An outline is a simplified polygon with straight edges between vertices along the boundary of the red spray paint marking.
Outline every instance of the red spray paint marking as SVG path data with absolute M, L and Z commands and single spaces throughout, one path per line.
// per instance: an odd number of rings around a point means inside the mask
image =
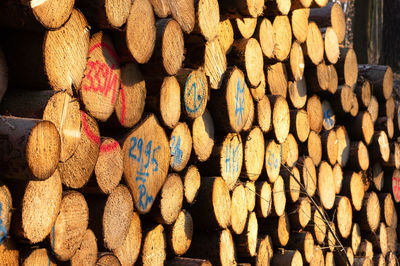
M 119 62 L 119 58 L 118 56 L 112 48 L 106 43 L 101 42 L 101 43 L 94 44 L 89 50 L 89 56 L 95 49 L 100 48 L 106 48 L 110 55 L 118 62 Z
M 392 179 L 392 185 L 393 195 L 396 202 L 400 202 L 400 177 L 393 176 Z
M 121 87 L 120 92 L 122 108 L 121 112 L 121 116 L 120 121 L 121 125 L 124 125 L 125 116 L 126 108 L 125 97 L 124 93 L 124 89 L 122 84 L 121 82 Z
M 112 143 L 108 144 L 102 144 L 100 147 L 100 152 L 109 152 L 115 150 L 119 145 L 119 143 L 118 142 L 114 140 Z
M 87 123 L 86 113 L 82 111 L 81 112 L 82 119 L 82 123 L 84 130 L 84 131 L 89 138 L 97 144 L 100 145 L 101 141 L 100 137 L 98 136 L 93 132 L 92 132 Z

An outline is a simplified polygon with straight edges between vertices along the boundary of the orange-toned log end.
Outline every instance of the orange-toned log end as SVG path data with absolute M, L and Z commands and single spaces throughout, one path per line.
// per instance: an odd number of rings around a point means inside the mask
M 141 213 L 145 213 L 149 212 L 154 201 L 166 178 L 168 171 L 170 159 L 170 152 L 169 143 L 166 135 L 155 116 L 151 114 L 136 128 L 131 132 L 124 142 L 123 147 L 124 177 L 132 192 L 136 208 Z
M 152 55 L 154 49 L 156 36 L 156 32 L 155 19 L 152 6 L 148 0 L 137 0 L 132 3 L 130 14 L 127 21 L 126 32 L 126 40 L 127 46 L 131 53 L 133 57 L 138 63 L 142 64 L 148 62 Z
M 103 122 L 109 118 L 114 110 L 115 101 L 119 93 L 121 74 L 118 55 L 116 54 L 114 46 L 108 33 L 98 32 L 93 35 L 90 41 L 89 56 L 80 89 L 80 96 L 88 113 Z
M 50 86 L 55 90 L 66 90 L 72 95 L 74 87 L 76 91 L 80 87 L 87 60 L 87 57 L 89 49 L 89 40 L 90 36 L 87 23 L 85 18 L 80 11 L 74 9 L 68 21 L 60 28 L 56 30 L 46 32 L 43 45 L 45 71 L 49 80 Z

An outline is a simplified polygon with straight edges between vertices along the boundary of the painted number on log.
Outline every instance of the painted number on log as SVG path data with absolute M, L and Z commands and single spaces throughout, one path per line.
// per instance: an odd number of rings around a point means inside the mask
M 331 110 L 329 109 L 328 109 L 324 111 L 323 118 L 327 126 L 330 128 L 334 125 L 334 122 L 332 118 Z
M 196 82 L 193 82 L 189 89 L 188 86 L 189 82 L 192 77 L 190 74 L 186 82 L 185 87 L 184 102 L 186 110 L 189 113 L 196 113 L 200 108 L 204 100 L 205 92 L 205 88 L 203 83 L 201 79 L 199 79 L 201 88 L 197 88 L 197 86 Z M 190 100 L 188 99 L 192 99 L 192 101 Z
M 170 148 L 171 148 L 171 156 L 173 156 L 173 160 L 172 165 L 173 167 L 181 165 L 183 153 L 180 147 L 181 143 L 181 138 L 179 135 L 177 141 L 175 136 L 172 136 L 172 142 L 173 142 Z
M 0 244 L 4 243 L 3 242 L 7 237 L 7 231 L 5 227 L 1 218 L 2 214 L 2 204 L 0 201 Z
M 235 174 L 240 170 L 239 167 L 239 151 L 240 145 L 238 145 L 234 148 L 233 149 L 231 143 L 228 144 L 230 145 L 226 145 L 226 149 L 225 168 L 225 173 L 230 173 Z
M 279 158 L 274 156 L 276 155 L 270 150 L 268 150 L 268 158 L 267 163 L 270 168 L 277 169 L 277 168 L 279 164 Z
M 392 184 L 393 194 L 396 202 L 400 202 L 400 177 L 393 176 L 392 179 Z
M 139 206 L 143 209 L 147 209 L 148 203 L 153 203 L 153 197 L 148 195 L 146 185 L 146 180 L 150 177 L 149 168 L 150 166 L 152 173 L 159 171 L 158 170 L 158 163 L 155 157 L 156 152 L 161 149 L 160 145 L 154 148 L 152 146 L 152 139 L 145 145 L 145 144 L 142 138 L 137 139 L 135 136 L 130 139 L 131 145 L 129 152 L 129 157 L 137 161 L 140 165 L 140 170 L 137 171 L 135 180 L 140 182 L 138 187 L 139 191 Z M 144 149 L 144 155 L 143 152 L 143 147 Z
M 241 82 L 239 77 L 237 84 L 237 89 L 235 103 L 235 111 L 236 125 L 241 125 L 243 124 L 244 106 L 245 101 L 244 94 L 245 86 L 245 82 L 244 80 L 242 85 L 241 87 Z

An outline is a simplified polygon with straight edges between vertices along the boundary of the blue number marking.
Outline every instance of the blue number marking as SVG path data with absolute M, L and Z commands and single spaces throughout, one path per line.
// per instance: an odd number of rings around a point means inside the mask
M 279 157 L 275 158 L 275 154 L 270 152 L 272 151 L 270 150 L 268 150 L 268 158 L 267 163 L 269 166 L 274 168 L 275 170 L 278 166 L 279 162 Z
M 226 149 L 225 155 L 226 153 L 225 164 L 225 173 L 230 173 L 230 172 L 234 174 L 239 170 L 239 162 L 238 158 L 237 158 L 239 154 L 239 150 L 240 146 L 238 145 L 237 144 L 236 148 L 232 149 L 231 143 L 228 144 L 230 145 L 226 145 Z
M 149 165 L 150 161 L 151 152 L 152 144 L 152 140 L 150 140 L 146 146 L 145 150 L 145 154 L 147 157 L 147 163 L 145 164 L 145 168 L 147 169 Z
M 180 165 L 182 161 L 183 153 L 184 152 L 180 149 L 181 139 L 179 135 L 175 145 L 175 136 L 172 136 L 173 144 L 172 142 L 171 151 L 171 156 L 173 156 L 172 168 L 173 167 L 175 167 L 175 165 Z
M 324 111 L 323 118 L 329 127 L 333 126 L 333 122 L 334 123 L 332 118 L 331 115 L 331 111 L 330 109 L 326 109 L 328 110 Z
M 139 154 L 137 160 L 139 162 L 141 162 L 142 157 L 142 153 L 143 141 L 141 137 L 138 141 L 137 145 L 138 151 L 139 149 Z
M 202 95 L 198 94 L 197 86 L 196 83 L 192 83 L 192 84 L 188 90 L 187 86 L 189 82 L 192 77 L 190 74 L 185 84 L 185 89 L 184 100 L 186 111 L 189 113 L 195 113 L 198 111 L 202 104 L 204 99 L 205 94 L 205 90 L 204 85 L 200 78 L 200 80 L 199 80 L 202 87 Z M 187 105 L 187 100 L 192 94 L 193 102 L 193 107 Z
M 132 157 L 130 158 L 136 159 L 136 155 L 133 154 L 133 152 L 136 146 L 137 142 L 137 141 L 136 137 L 132 137 L 130 140 L 131 143 L 133 143 L 129 151 L 129 157 Z
M 7 231 L 5 227 L 1 218 L 2 212 L 2 204 L 0 201 L 0 244 L 4 242 L 3 241 L 7 238 Z
M 229 172 L 231 167 L 230 163 L 231 157 L 230 159 L 231 155 L 230 157 L 231 151 L 231 144 L 229 143 L 230 144 L 226 146 L 226 151 L 225 155 L 226 153 L 225 164 L 225 172 L 227 173 Z M 229 151 L 228 149 L 229 147 Z
M 237 84 L 237 95 L 235 101 L 235 112 L 236 124 L 239 125 L 243 123 L 244 104 L 244 95 L 245 81 L 243 81 L 243 85 L 241 88 L 240 79 L 239 77 Z
M 144 184 L 140 184 L 139 187 L 139 205 L 144 211 L 147 207 L 148 203 L 154 202 L 153 201 L 153 197 L 148 195 L 147 192 L 146 186 Z M 145 199 L 142 198 L 146 197 L 145 198 Z

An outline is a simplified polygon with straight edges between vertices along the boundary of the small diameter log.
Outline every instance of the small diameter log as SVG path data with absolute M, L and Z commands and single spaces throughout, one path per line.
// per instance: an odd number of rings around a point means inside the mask
M 334 109 L 337 115 L 340 115 L 345 117 L 351 110 L 353 106 L 354 92 L 353 94 L 352 88 L 346 85 L 343 85 L 338 87 L 336 93 L 335 93 L 331 102 L 332 106 Z
M 61 203 L 60 211 L 51 231 L 49 235 L 50 244 L 54 253 L 58 260 L 65 261 L 70 260 L 74 255 L 80 246 L 86 232 L 89 220 L 89 209 L 86 201 L 84 197 L 81 193 L 72 190 L 64 193 Z
M 266 218 L 271 214 L 272 210 L 272 193 L 271 186 L 268 182 L 260 181 L 262 182 L 257 182 L 255 185 L 256 190 L 253 192 L 256 196 L 256 202 L 255 207 L 256 213 L 258 217 Z
M 400 202 L 400 171 L 397 169 L 396 168 L 393 172 L 389 172 L 389 177 L 384 177 L 385 180 L 384 183 L 383 191 L 392 193 L 393 194 L 393 198 L 395 202 L 396 203 Z
M 360 226 L 360 227 L 363 231 L 374 232 L 376 231 L 379 225 L 380 220 L 381 208 L 377 194 L 374 192 L 366 192 L 365 196 L 360 214 L 354 217 L 358 218 L 360 219 L 357 219 Z
M 335 31 L 332 27 L 327 27 L 325 32 L 324 39 L 325 56 L 328 61 L 332 64 L 336 64 L 339 58 L 339 44 L 337 35 Z
M 310 10 L 309 8 L 299 8 L 294 10 L 293 9 L 291 16 L 291 23 L 292 27 L 293 35 L 299 43 L 303 43 L 306 41 L 308 29 L 308 21 Z
M 170 0 L 169 3 L 170 10 L 173 18 L 178 22 L 184 32 L 188 34 L 191 33 L 194 28 L 196 19 L 194 2 L 192 1 L 184 1 Z
M 335 183 L 334 181 L 332 169 L 329 163 L 325 161 L 322 161 L 318 169 L 318 189 L 321 203 L 324 208 L 325 209 L 329 210 L 334 206 L 335 196 Z
M 325 266 L 335 266 L 334 254 L 331 250 L 330 252 L 326 252 L 325 257 Z
M 391 119 L 385 116 L 386 117 L 378 117 L 376 121 L 375 122 L 375 130 L 380 131 L 384 131 L 389 139 L 392 139 L 394 135 L 394 126 L 393 119 Z
M 233 44 L 231 52 L 229 54 L 229 59 L 230 63 L 237 66 L 242 69 L 245 69 L 246 73 L 245 77 L 250 87 L 255 87 L 259 85 L 264 75 L 264 64 L 261 46 L 258 41 L 254 37 L 249 39 L 242 39 L 236 40 Z
M 153 7 L 154 12 L 157 17 L 161 18 L 165 18 L 171 14 L 171 13 L 168 0 L 149 0 Z
M 295 204 L 291 205 L 289 205 L 287 209 L 290 221 L 291 228 L 295 230 L 301 230 L 301 229 L 306 227 L 309 222 L 311 218 L 311 207 L 310 200 L 306 197 L 301 197 Z
M 367 109 L 368 111 L 371 115 L 372 121 L 375 123 L 378 117 L 379 105 L 379 103 L 377 99 L 373 94 L 371 97 L 370 104 L 369 104 Z
M 99 257 L 96 262 L 96 265 L 110 265 L 121 266 L 121 264 L 119 260 L 116 256 L 111 253 L 107 252 L 104 252 L 99 254 Z
M 379 191 L 380 191 L 383 189 L 384 185 L 384 171 L 382 167 L 382 164 L 378 161 L 379 162 L 374 162 L 372 166 L 371 175 L 372 181 L 376 190 Z
M 123 169 L 123 161 L 121 148 L 118 142 L 111 138 L 104 138 L 101 143 L 99 155 L 94 170 L 96 178 L 97 184 L 101 191 L 106 194 L 110 194 L 115 187 L 119 184 L 122 177 Z
M 221 129 L 230 131 L 239 132 L 243 129 L 249 115 L 250 109 L 250 102 L 252 99 L 250 92 L 247 86 L 243 72 L 235 66 L 226 75 L 222 89 L 218 91 L 211 97 L 210 106 L 210 110 L 214 115 L 215 121 L 219 124 Z
M 251 212 L 248 216 L 245 226 L 244 230 L 240 235 L 234 236 L 234 238 L 236 250 L 238 257 L 246 258 L 253 257 L 256 255 L 257 248 L 258 226 L 258 221 L 255 213 Z
M 209 77 L 209 84 L 212 89 L 218 89 L 221 87 L 222 79 L 227 67 L 227 62 L 225 54 L 218 40 L 216 39 L 209 41 L 205 44 L 204 62 L 205 74 Z
M 280 254 L 276 254 L 272 257 L 271 261 L 271 265 L 273 266 L 284 265 L 288 265 L 292 266 L 299 265 L 303 265 L 303 260 L 301 254 L 298 250 L 285 250 L 284 253 Z
M 65 90 L 71 94 L 72 94 L 74 87 L 76 91 L 80 87 L 87 60 L 87 56 L 89 51 L 89 34 L 88 25 L 83 15 L 76 8 L 71 12 L 71 16 L 65 24 L 59 29 L 52 31 L 48 31 L 45 35 L 43 45 L 43 54 L 45 71 L 49 81 L 50 86 L 55 90 Z
M 217 36 L 218 32 L 218 28 L 220 20 L 219 8 L 219 4 L 217 0 L 200 0 L 195 2 L 195 17 L 196 21 L 194 29 L 194 33 L 198 33 L 202 34 L 207 41 L 212 40 Z
M 341 167 L 337 162 L 333 167 L 333 176 L 335 183 L 335 192 L 336 194 L 340 194 L 342 186 L 343 174 L 343 172 Z
M 208 93 L 209 93 L 208 82 L 203 68 L 197 68 L 199 69 L 187 71 L 182 70 L 182 75 L 178 73 L 178 79 L 183 89 L 183 104 L 184 108 L 182 108 L 188 118 L 193 119 L 201 116 L 204 112 L 206 108 L 209 96 Z M 182 76 L 182 79 L 179 77 Z
M 309 8 L 311 5 L 313 1 L 311 0 L 293 0 L 291 4 L 291 6 L 292 12 L 297 9 L 302 8 Z
M 298 169 L 299 168 L 294 167 L 290 169 L 288 168 L 283 168 L 281 171 L 281 175 L 283 178 L 285 185 L 285 187 L 286 197 L 293 203 L 297 202 L 300 196 L 301 186 L 300 187 L 301 180 L 300 173 Z
M 263 133 L 259 127 L 254 127 L 247 135 L 243 135 L 242 138 L 244 142 L 244 160 L 242 172 L 248 179 L 252 181 L 256 181 L 259 177 L 262 171 L 264 164 L 265 146 Z
M 176 220 L 173 225 L 169 226 L 167 229 L 167 239 L 170 249 L 174 254 L 179 256 L 185 254 L 190 247 L 193 235 L 193 222 L 192 217 L 188 211 L 182 210 L 179 214 Z
M 369 112 L 365 111 L 364 112 L 360 112 L 358 116 L 351 122 L 350 126 L 347 127 L 352 140 L 362 140 L 368 145 L 370 144 L 374 133 L 374 123 Z
M 269 226 L 260 226 L 259 230 L 260 230 L 261 233 L 268 233 L 271 237 L 274 244 L 275 245 L 279 247 L 285 247 L 287 244 L 289 240 L 290 236 L 290 223 L 288 214 L 285 211 L 282 216 L 276 217 L 271 217 L 268 222 L 263 220 L 260 220 L 260 224 L 267 225 Z
M 98 249 L 96 237 L 91 229 L 87 229 L 85 234 L 84 235 L 81 243 L 79 247 L 73 256 L 70 262 L 71 266 L 86 265 L 95 265 L 97 258 Z
M 290 104 L 296 109 L 300 109 L 304 107 L 307 99 L 307 89 L 306 82 L 305 78 L 300 79 L 300 80 L 295 82 L 289 81 L 288 86 L 288 92 L 290 100 Z
M 193 205 L 193 209 L 192 214 L 195 221 L 202 221 L 198 223 L 200 227 L 211 228 L 227 228 L 231 223 L 231 199 L 228 188 L 224 180 L 220 177 L 207 177 L 203 178 L 196 203 Z
M 335 265 L 342 266 L 347 266 L 349 261 L 352 266 L 354 262 L 354 255 L 351 248 L 346 246 L 344 251 L 340 250 L 336 250 L 334 253 Z
M 329 83 L 328 90 L 331 94 L 335 94 L 338 88 L 338 78 L 336 68 L 335 69 L 334 65 L 328 65 Z
M 26 239 L 31 243 L 37 243 L 43 241 L 50 232 L 60 210 L 62 195 L 62 185 L 60 176 L 58 171 L 55 171 L 53 175 L 47 179 L 42 181 L 30 181 L 23 185 L 16 183 L 11 185 L 14 204 L 18 208 L 16 213 L 14 214 L 16 221 L 14 229 L 14 233 L 20 238 Z M 9 228 L 9 221 L 6 216 L 10 215 L 11 202 L 7 202 L 7 198 L 2 198 L 2 221 L 3 233 L 6 233 Z M 5 193 L 5 188 L 1 190 Z
M 351 171 L 344 171 L 344 173 L 342 185 L 342 194 L 346 196 L 351 199 L 352 204 L 354 207 L 356 211 L 360 211 L 362 207 L 362 203 L 364 198 L 365 193 L 362 178 L 362 176 L 358 173 Z
M 315 66 L 311 66 L 307 68 L 305 73 L 306 75 L 307 81 L 311 89 L 316 93 L 323 94 L 321 95 L 327 94 L 329 87 L 330 83 L 330 79 L 329 75 L 330 75 L 328 64 L 327 66 L 324 61 Z
M 388 244 L 388 248 L 390 252 L 397 252 L 397 232 L 396 228 L 390 227 L 386 227 L 387 233 Z M 394 265 L 396 265 L 395 263 Z
M 286 98 L 287 92 L 288 80 L 286 68 L 285 64 L 281 62 L 277 62 L 277 63 L 269 65 L 266 70 L 267 80 L 269 91 L 270 94 L 275 95 L 279 95 L 285 98 Z
M 268 140 L 270 141 L 266 141 L 265 162 L 265 168 L 267 173 L 268 179 L 270 183 L 274 183 L 277 179 L 279 175 L 281 163 L 281 148 L 279 144 L 278 144 L 273 140 Z
M 316 245 L 314 248 L 314 255 L 309 265 L 312 266 L 325 265 L 324 258 L 324 254 L 320 246 Z
M 232 25 L 230 19 L 220 20 L 218 27 L 218 32 L 216 38 L 217 38 L 219 42 L 221 47 L 225 54 L 229 53 L 231 49 L 232 45 L 234 41 L 234 33 Z M 259 40 L 261 45 L 261 40 Z M 272 28 L 272 23 L 271 26 Z
M 170 159 L 170 165 L 173 170 L 178 172 L 183 170 L 186 166 L 190 158 L 192 147 L 192 139 L 191 135 L 190 130 L 186 123 L 181 122 L 176 125 L 171 134 L 170 141 L 171 156 Z
M 155 99 L 152 105 L 151 103 L 151 99 L 148 100 L 151 109 L 155 112 L 159 111 L 163 122 L 168 128 L 172 129 L 178 124 L 181 113 L 181 89 L 180 85 L 175 76 L 168 76 L 163 79 L 159 96 L 154 96 Z
M 335 65 L 337 72 L 339 80 L 339 84 L 345 84 L 352 88 L 353 88 L 357 81 L 358 75 L 358 68 L 357 59 L 355 51 L 351 48 L 341 48 L 340 51 L 340 56 L 338 61 L 336 65 Z
M 140 259 L 141 259 L 140 263 L 144 265 L 164 265 L 166 258 L 166 249 L 167 247 L 166 236 L 163 225 L 158 225 L 148 231 L 143 239 L 142 250 Z
M 181 179 L 178 174 L 173 173 L 168 175 L 160 191 L 159 195 L 156 199 L 154 205 L 152 209 L 152 214 L 155 219 L 158 223 L 167 224 L 172 224 L 177 218 L 180 212 L 182 207 L 183 197 L 183 184 Z
M 182 257 L 176 257 L 173 259 L 169 260 L 165 262 L 167 266 L 210 266 L 212 265 L 211 262 L 205 259 L 201 259 Z
M 304 53 L 309 60 L 312 64 L 317 65 L 321 63 L 323 61 L 324 57 L 324 44 L 322 36 L 320 31 L 316 23 L 312 21 L 310 21 L 308 25 L 308 30 L 306 40 L 304 44 L 303 45 L 303 49 Z
M 394 266 L 398 264 L 398 260 L 395 254 L 393 253 L 395 252 L 388 252 L 385 258 L 386 265 Z
M 242 16 L 245 17 L 250 17 L 248 16 L 255 18 L 261 15 L 263 11 L 264 6 L 264 2 L 261 0 L 252 1 L 248 0 L 244 0 L 246 1 L 222 1 L 221 5 L 222 7 L 223 12 L 234 13 L 239 13 L 241 17 Z
M 117 98 L 115 104 L 115 113 L 120 123 L 123 127 L 130 128 L 134 126 L 139 121 L 142 116 L 144 109 L 145 105 L 146 93 L 146 88 L 145 81 L 137 65 L 132 63 L 128 63 L 121 67 L 121 79 L 120 83 L 121 87 Z
M 290 74 L 292 78 L 296 81 L 300 81 L 303 77 L 305 64 L 304 60 L 303 51 L 299 42 L 298 41 L 294 41 L 291 48 L 289 63 L 290 65 Z
M 361 237 L 361 231 L 359 225 L 356 223 L 354 223 L 353 226 L 351 240 L 351 246 L 354 254 L 358 254 L 362 238 Z
M 323 218 L 316 208 L 319 208 L 322 213 L 323 211 L 321 207 L 316 207 L 312 206 L 312 220 L 310 223 L 310 225 L 313 231 L 312 232 L 314 236 L 314 240 L 320 245 L 324 244 L 325 238 L 326 238 L 327 226 L 324 219 Z
M 337 160 L 338 150 L 338 145 L 337 147 L 338 142 L 336 132 L 333 128 L 332 130 L 323 131 L 321 135 L 322 149 L 322 158 L 329 162 L 331 165 L 335 165 L 335 164 Z
M 274 215 L 281 216 L 283 215 L 285 211 L 286 203 L 285 186 L 283 178 L 279 175 L 272 187 L 272 198 L 273 206 L 272 210 Z
M 124 175 L 125 180 L 132 192 L 136 208 L 139 213 L 147 213 L 150 209 L 167 176 L 170 159 L 170 150 L 167 137 L 155 116 L 151 114 L 137 127 L 131 131 L 125 140 L 123 145 Z
M 365 239 L 363 239 L 360 245 L 359 250 L 359 254 L 360 256 L 372 259 L 374 256 L 373 247 L 371 242 Z
M 374 95 L 380 100 L 388 100 L 392 94 L 393 88 L 393 72 L 390 66 L 366 65 L 359 65 L 358 70 L 361 77 L 363 77 L 370 82 L 373 88 Z
M 385 256 L 381 255 L 383 254 L 379 254 L 374 256 L 373 256 L 372 260 L 373 260 L 374 265 L 381 266 L 385 266 L 386 264 Z M 371 245 L 371 253 L 372 251 L 372 244 L 369 242 Z
M 255 258 L 251 261 L 255 264 L 252 264 L 258 266 L 265 265 L 269 265 L 271 257 L 270 252 L 272 252 L 272 247 L 270 243 L 270 238 L 267 234 L 266 236 L 259 236 L 257 246 L 257 250 Z
M 57 263 L 55 259 L 50 252 L 45 248 L 33 248 L 33 249 L 29 251 L 25 258 L 21 258 L 21 263 L 23 266 L 34 265 L 49 265 L 53 266 L 57 265 Z
M 336 239 L 334 235 L 336 235 L 337 236 L 335 224 L 334 222 L 329 222 L 329 224 L 334 234 L 329 230 L 328 229 L 326 240 L 326 242 L 328 246 L 330 251 L 333 252 L 335 250 L 336 246 Z
M 273 27 L 275 39 L 275 45 L 274 50 L 275 58 L 279 61 L 284 61 L 289 55 L 291 49 L 292 43 L 292 31 L 290 21 L 288 17 L 289 16 L 282 15 L 284 16 L 276 16 L 273 22 Z
M 300 109 L 302 110 L 291 110 L 290 113 L 290 131 L 300 142 L 304 143 L 308 138 L 310 130 L 309 123 L 308 115 L 306 110 Z
M 305 263 L 310 263 L 314 255 L 314 240 L 312 234 L 309 232 L 305 231 L 303 232 L 293 232 L 287 245 L 286 244 L 286 248 L 294 250 L 298 250 L 301 254 Z
M 371 101 L 372 91 L 371 83 L 367 80 L 359 81 L 361 80 L 359 80 L 356 85 L 354 91 L 357 97 L 359 105 L 361 110 L 363 110 L 367 109 Z
M 20 256 L 19 251 L 16 246 L 12 239 L 6 239 L 0 246 L 0 256 L 2 260 L 3 265 L 19 265 L 20 261 Z
M 289 133 L 290 125 L 290 113 L 288 104 L 286 100 L 282 96 L 274 95 L 269 95 L 268 97 L 271 103 L 272 115 L 272 120 L 273 134 L 278 143 L 282 144 L 286 139 Z
M 52 122 L 43 120 L 12 117 L 8 116 L 0 116 L 0 134 L 3 140 L 0 145 L 1 155 L 0 161 L 2 162 L 0 167 L 3 178 L 22 179 L 44 180 L 50 177 L 55 171 L 60 157 L 61 145 L 59 132 Z
M 254 182 L 252 181 L 246 181 L 245 184 L 246 196 L 246 200 L 248 211 L 250 212 L 254 211 L 256 204 L 256 187 Z
M 201 162 L 206 161 L 210 156 L 212 152 L 214 144 L 214 123 L 212 118 L 210 112 L 206 109 L 202 116 L 195 119 L 192 125 L 193 148 L 197 158 Z
M 320 98 L 316 95 L 313 95 L 308 99 L 307 104 L 307 113 L 309 117 L 310 125 L 310 130 L 317 132 L 315 133 L 320 133 L 322 129 L 323 122 L 324 116 L 323 109 Z
M 384 163 L 384 164 L 389 163 L 390 155 L 391 155 L 390 146 L 387 135 L 384 131 L 378 131 L 373 135 L 372 142 L 370 150 L 371 150 L 371 159 L 375 160 L 376 161 L 380 161 Z
M 306 190 L 307 194 L 309 194 L 311 197 L 315 195 L 317 184 L 317 177 L 315 165 L 310 157 L 304 157 L 300 158 L 298 163 L 297 166 L 301 174 L 302 179 L 302 183 Z
M 242 37 L 246 39 L 248 39 L 252 37 L 256 29 L 257 25 L 257 18 L 249 17 L 241 17 L 239 18 L 231 19 L 234 32 L 234 35 L 235 39 L 239 39 Z
M 378 194 L 379 201 L 380 203 L 381 215 L 382 219 L 388 227 L 396 228 L 397 226 L 397 215 L 394 202 L 391 194 L 389 193 Z
M 259 42 L 262 49 L 263 55 L 269 60 L 275 58 L 274 51 L 275 41 L 275 37 L 273 34 L 273 28 L 272 24 L 270 20 L 266 18 L 262 18 L 262 20 L 258 22 L 258 24 L 256 30 L 256 35 L 257 39 Z
M 151 58 L 148 63 L 144 66 L 145 72 L 150 72 L 154 75 L 157 74 L 166 75 L 175 75 L 180 69 L 182 65 L 184 58 L 184 40 L 182 30 L 178 22 L 171 18 L 166 18 L 164 19 L 160 19 L 156 21 L 156 37 L 154 50 Z
M 201 183 L 201 176 L 198 169 L 195 165 L 190 165 L 187 170 L 183 178 L 184 189 L 184 193 L 185 199 L 188 204 L 192 204 L 195 200 L 197 196 Z
M 395 102 L 393 97 L 391 95 L 384 103 L 384 104 L 379 106 L 379 116 L 385 116 L 389 118 L 390 119 L 394 119 L 395 113 Z
M 294 136 L 290 133 L 289 134 L 284 143 L 283 145 L 282 143 L 282 149 L 287 148 L 287 157 L 285 161 L 285 164 L 289 167 L 293 167 L 296 163 L 298 159 L 299 155 L 299 151 L 297 142 Z M 283 150 L 282 153 L 284 153 Z
M 366 239 L 368 239 L 372 244 L 374 248 L 374 250 L 379 251 L 385 256 L 389 252 L 388 245 L 387 233 L 385 223 L 381 222 L 378 227 L 377 231 L 368 235 L 366 235 Z
M 250 101 L 249 109 L 249 114 L 245 124 L 242 130 L 245 132 L 249 132 L 252 129 L 255 118 L 255 109 L 254 102 L 252 101 Z
M 128 18 L 127 18 L 125 35 L 126 37 L 126 45 L 136 62 L 142 64 L 148 62 L 152 55 L 155 46 L 156 34 L 156 29 L 155 20 L 154 16 L 153 9 L 149 1 L 143 0 L 134 1 L 131 6 Z
M 351 160 L 348 161 L 347 165 L 348 169 L 352 169 L 357 171 L 361 170 L 364 171 L 368 169 L 369 165 L 369 160 L 370 162 L 368 150 L 366 146 L 363 141 L 354 141 L 350 143 L 350 152 L 349 157 L 350 155 Z
M 80 188 L 87 184 L 94 169 L 99 153 L 101 142 L 99 130 L 96 120 L 81 110 L 81 118 L 82 124 L 80 133 L 81 137 L 77 148 L 72 156 L 67 161 L 58 163 L 58 168 L 64 185 L 71 188 Z
M 12 197 L 10 192 L 7 186 L 0 181 L 0 247 L 8 237 L 11 224 L 11 218 L 13 205 L 12 201 Z
M 190 248 L 186 254 L 191 257 L 198 258 L 206 258 L 214 265 L 220 265 L 224 266 L 233 265 L 236 263 L 236 255 L 234 242 L 230 231 L 227 229 L 221 231 L 211 232 L 207 234 L 195 234 Z
M 350 109 L 350 113 L 351 117 L 356 117 L 358 115 L 359 111 L 359 106 L 357 98 L 355 94 L 356 93 L 353 93 L 352 108 Z
M 344 167 L 347 163 L 349 158 L 350 148 L 350 141 L 349 136 L 345 127 L 344 126 L 340 126 L 336 129 L 336 133 L 338 144 L 338 154 L 337 161 L 341 167 Z
M 300 154 L 308 154 L 308 155 L 312 160 L 315 166 L 318 166 L 321 161 L 322 157 L 322 144 L 320 135 L 314 131 L 310 131 L 310 132 L 309 136 L 307 140 L 307 144 L 304 144 L 300 146 Z

